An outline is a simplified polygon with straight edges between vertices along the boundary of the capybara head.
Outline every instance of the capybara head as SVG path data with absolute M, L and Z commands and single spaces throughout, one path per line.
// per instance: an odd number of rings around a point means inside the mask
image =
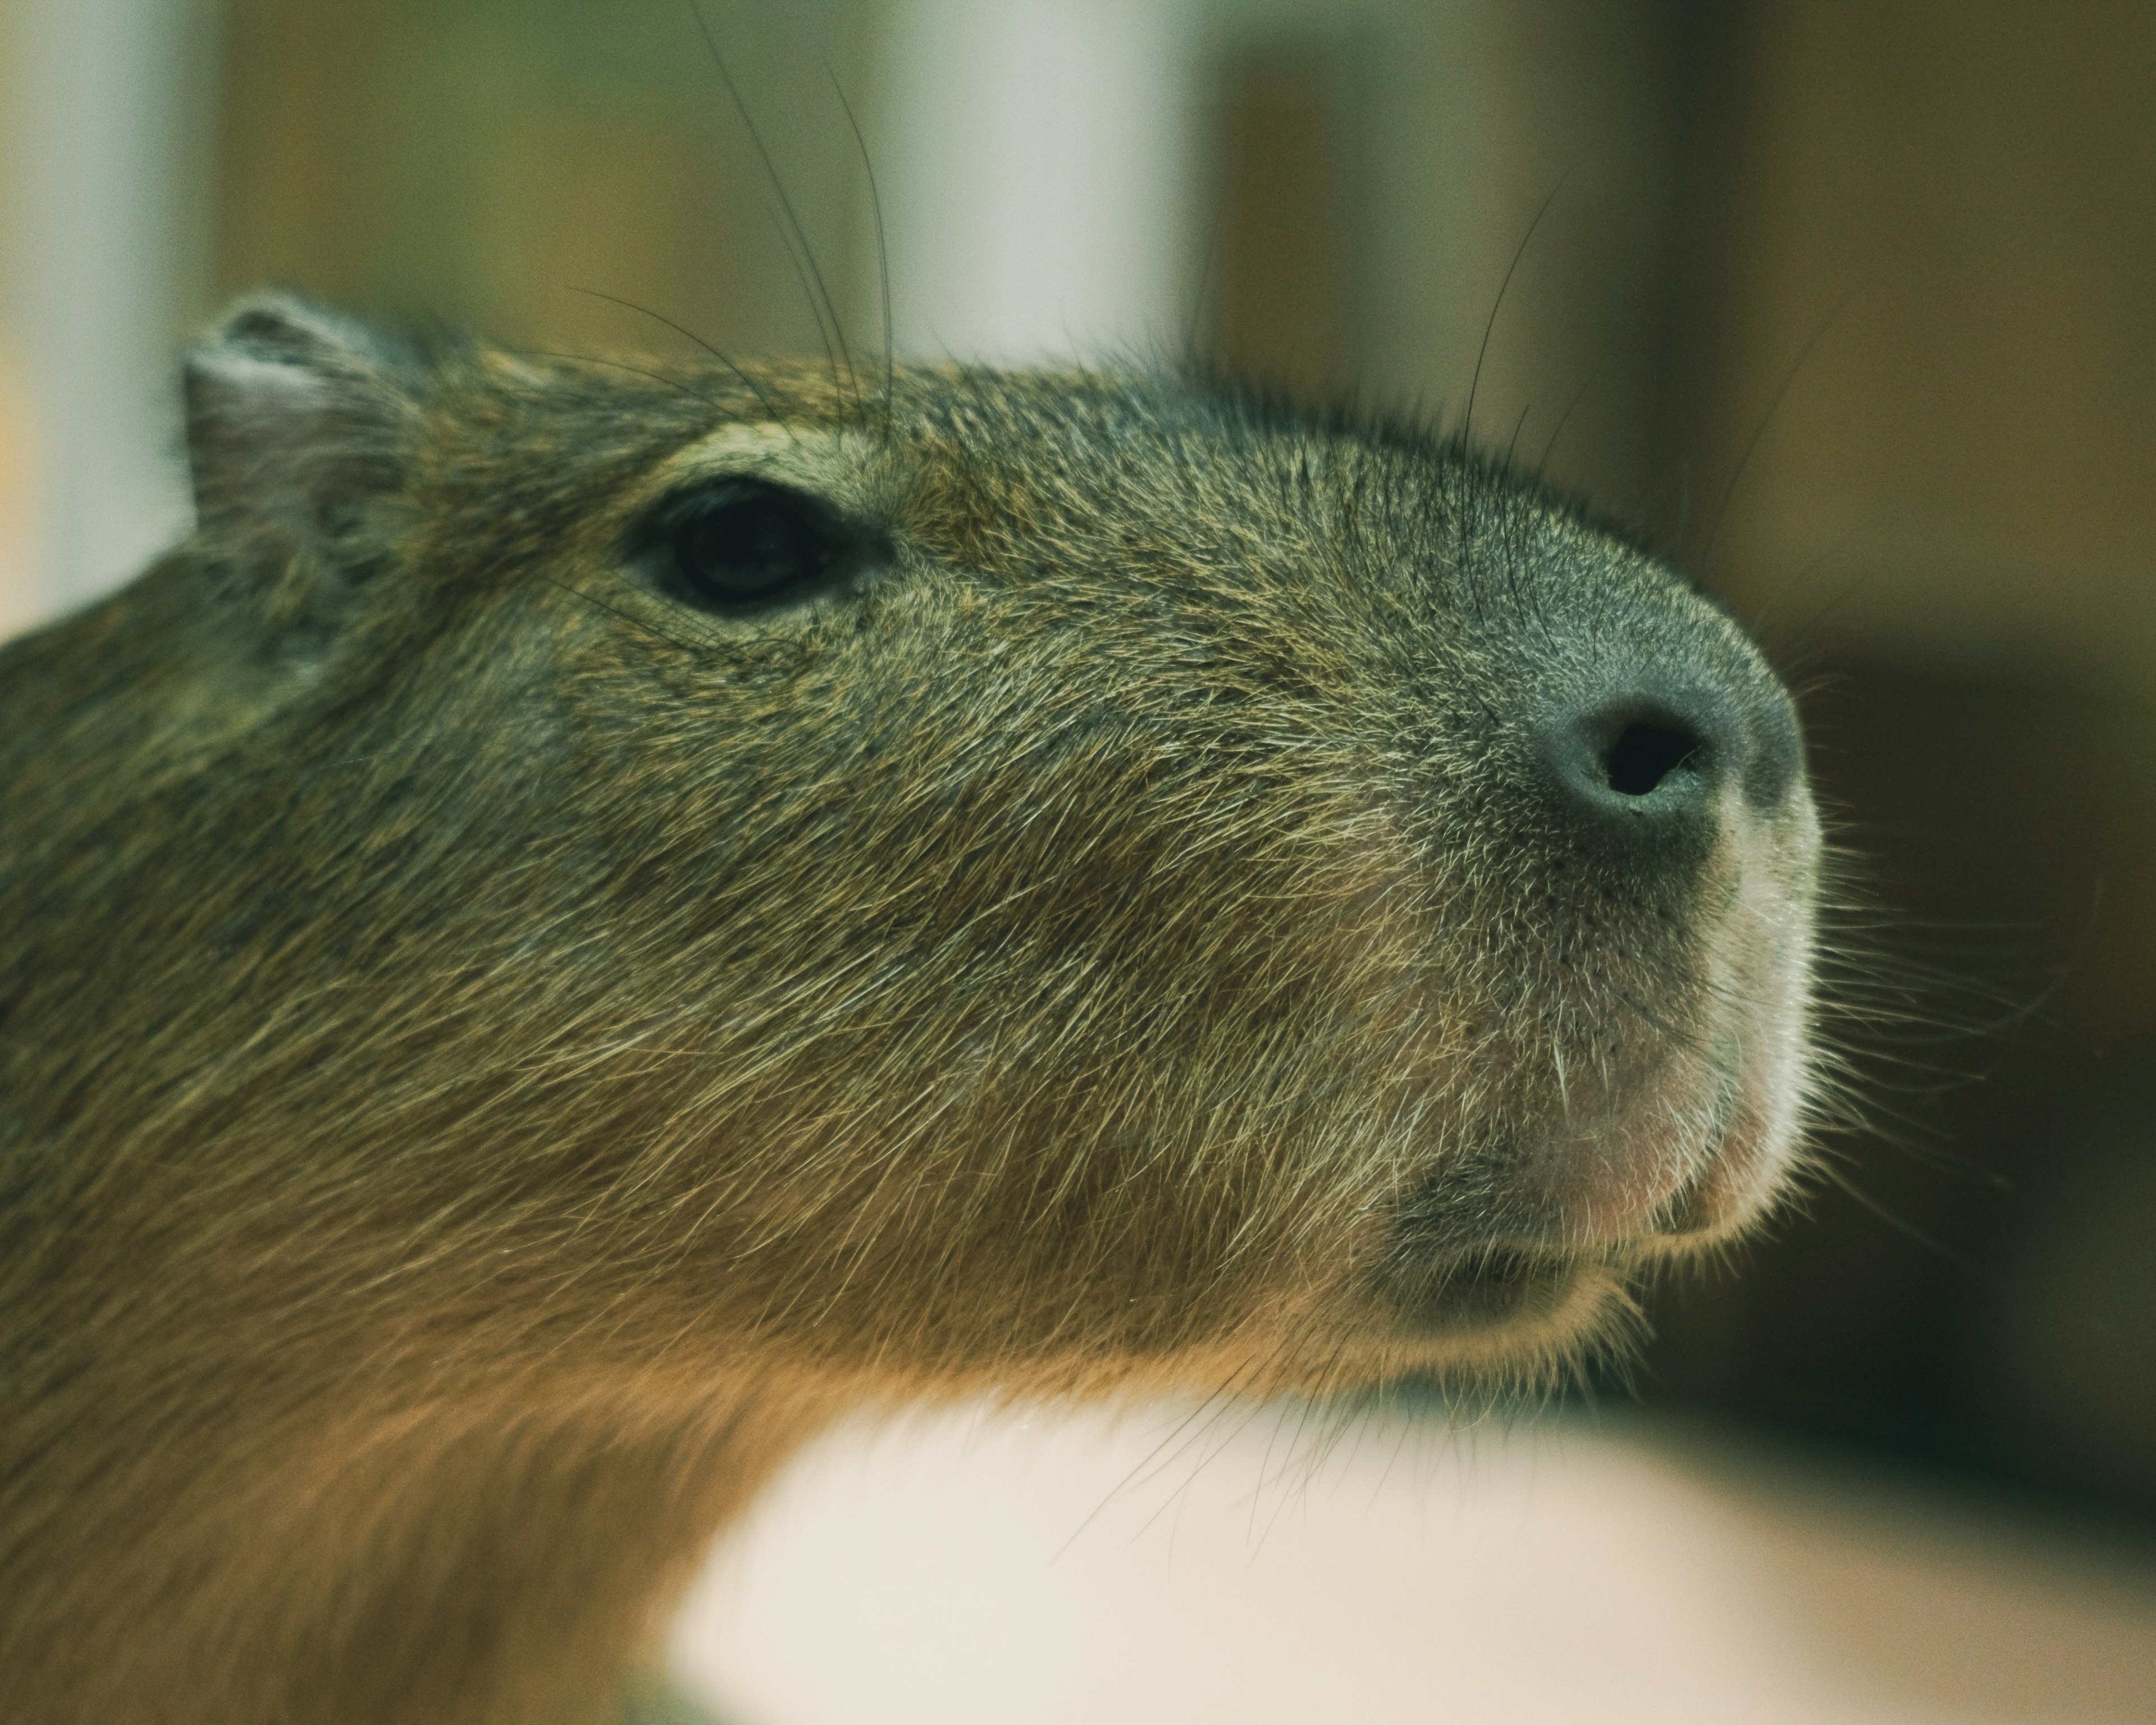
M 77 1181 L 90 1142 L 136 1156 L 151 1233 L 213 1208 L 218 1240 L 323 1301 L 371 1276 L 386 1304 L 420 1293 L 432 1332 L 469 1313 L 481 1353 L 590 1348 L 680 1368 L 741 1350 L 910 1381 L 1343 1383 L 1450 1365 L 1533 1368 L 1594 1332 L 1635 1266 L 1739 1229 L 1786 1178 L 1804 1117 L 1817 829 L 1789 700 L 1735 624 L 1654 557 L 1458 439 L 1296 414 L 1187 381 L 1138 373 L 905 368 L 855 384 L 804 366 L 639 368 L 458 347 L 423 354 L 296 300 L 244 303 L 188 371 L 198 531 L 136 588 L 52 635 L 9 715 L 4 847 L 18 1010 L 15 1131 Z
M 401 344 L 291 299 L 243 303 L 187 370 L 197 531 L 126 591 L 0 654 L 0 1651 L 38 1718 L 576 1723 L 616 1692 L 707 1538 L 803 1435 L 842 1407 L 957 1390 L 1333 1389 L 1431 1371 L 1533 1377 L 1609 1329 L 1640 1268 L 1739 1230 L 1788 1178 L 1806 1112 L 1817 829 L 1789 701 L 1735 625 L 1650 555 L 1459 439 L 1301 414 L 1167 374 L 608 363 Z

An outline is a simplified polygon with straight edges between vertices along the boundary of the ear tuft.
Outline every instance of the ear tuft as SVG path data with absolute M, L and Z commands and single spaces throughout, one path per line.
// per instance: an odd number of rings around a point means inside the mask
M 336 567 L 354 576 L 366 560 L 359 531 L 370 502 L 398 486 L 416 429 L 428 370 L 415 352 L 368 326 L 290 294 L 256 295 L 239 302 L 186 362 L 185 387 L 187 446 L 199 522 L 205 531 L 242 536 L 275 556 L 311 557 L 326 574 Z

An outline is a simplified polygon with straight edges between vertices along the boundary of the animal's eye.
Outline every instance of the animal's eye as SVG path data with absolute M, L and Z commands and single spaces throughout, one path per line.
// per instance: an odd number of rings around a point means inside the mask
M 844 573 L 858 552 L 855 542 L 828 509 L 805 495 L 759 481 L 728 480 L 663 505 L 641 532 L 640 559 L 668 592 L 685 603 L 716 613 L 741 613 L 768 608 L 820 592 Z

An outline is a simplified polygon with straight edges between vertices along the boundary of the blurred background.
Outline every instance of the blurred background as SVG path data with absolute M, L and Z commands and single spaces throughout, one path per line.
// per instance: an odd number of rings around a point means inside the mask
M 1461 1446 L 1433 1404 L 1282 1481 L 1299 1441 L 1270 1412 L 1147 1466 L 1145 1428 L 940 1422 L 824 1446 L 767 1505 L 684 1622 L 681 1661 L 746 1719 L 1363 1717 L 1573 1718 L 2142 1720 L 2156 1716 L 2156 11 L 2141 0 L 707 0 L 706 12 L 853 345 L 1002 357 L 1199 351 L 1306 396 L 1458 422 L 1497 445 L 1640 526 L 1753 624 L 1804 693 L 1820 786 L 1845 855 L 1836 999 L 1869 1123 L 1839 1135 L 1811 1200 L 1728 1270 L 1654 1292 L 1658 1339 L 1599 1418 Z M 755 147 L 681 0 L 0 0 L 0 629 L 32 624 L 119 581 L 185 524 L 173 361 L 224 295 L 264 280 L 547 351 L 815 350 L 819 333 Z M 1355 1471 L 1388 1445 L 1419 1455 L 1446 1512 L 1403 1545 L 1404 1473 Z M 1057 1552 L 1094 1506 L 1136 1497 L 1139 1527 Z M 1171 1559 L 1154 1536 L 1210 1491 L 1217 1514 Z M 875 214 L 855 121 L 875 170 L 891 295 L 884 329 Z

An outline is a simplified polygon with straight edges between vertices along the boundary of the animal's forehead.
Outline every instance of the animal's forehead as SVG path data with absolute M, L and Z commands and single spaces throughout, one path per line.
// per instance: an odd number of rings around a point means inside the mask
M 1422 430 L 1296 412 L 1167 374 L 1129 368 L 1001 369 L 959 365 L 860 369 L 852 377 L 799 361 L 729 373 L 730 418 L 688 442 L 668 464 L 670 476 L 742 471 L 803 487 L 911 532 L 934 549 L 974 562 L 1033 556 L 1040 540 L 1174 557 L 1203 547 L 1231 560 L 1252 552 L 1387 561 L 1493 557 L 1507 565 L 1586 554 L 1607 579 L 1652 579 L 1646 558 L 1455 441 Z
M 1227 401 L 1167 379 L 1116 371 L 906 367 L 835 390 L 829 377 L 791 366 L 751 367 L 725 395 L 726 416 L 680 444 L 662 465 L 661 486 L 726 475 L 749 475 L 803 488 L 952 547 L 1046 531 L 1065 539 L 1169 531 L 1300 535 L 1350 488 L 1368 488 L 1378 454 L 1348 436 L 1291 421 L 1261 424 Z M 1394 459 L 1387 492 L 1414 489 L 1413 464 Z
M 1337 506 L 1336 453 L 1313 439 L 1299 452 L 1294 438 L 1241 425 L 1204 399 L 1111 374 L 972 374 L 925 400 L 901 429 L 898 459 L 905 474 L 903 516 L 912 530 L 978 561 L 1032 542 L 1133 556 L 1235 555 L 1259 546 L 1305 546 L 1325 536 Z
M 1383 537 L 1404 521 L 1427 526 L 1444 514 L 1447 473 L 1458 466 L 1435 438 L 1388 440 L 1351 423 L 1269 408 L 1174 377 L 1111 371 L 968 372 L 925 376 L 901 391 L 899 434 L 923 486 L 1070 535 L 1087 537 L 1103 527 L 1125 534 L 1253 536 L 1270 543 L 1332 537 L 1351 516 L 1365 532 Z

